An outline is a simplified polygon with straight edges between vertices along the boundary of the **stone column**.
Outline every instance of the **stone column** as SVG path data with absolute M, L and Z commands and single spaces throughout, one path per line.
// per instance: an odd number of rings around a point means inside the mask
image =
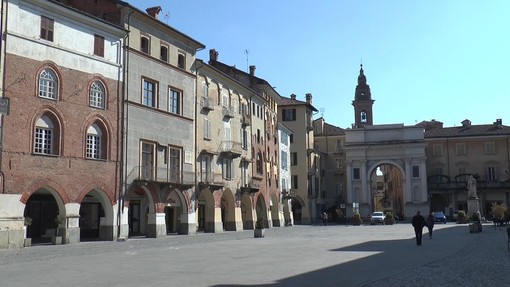
M 66 244 L 76 243 L 80 243 L 80 236 L 79 217 L 80 204 L 74 203 L 69 203 L 65 205 L 65 218 L 64 225 L 59 227 L 59 234 L 62 235 L 62 242 Z
M 346 184 L 347 182 L 346 191 L 347 196 L 346 200 L 346 203 L 352 203 L 354 198 L 353 196 L 352 177 L 352 161 L 348 160 L 346 164 Z

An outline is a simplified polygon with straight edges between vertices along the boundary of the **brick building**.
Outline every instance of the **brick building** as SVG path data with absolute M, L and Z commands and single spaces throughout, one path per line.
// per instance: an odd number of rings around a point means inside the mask
M 121 49 L 126 32 L 123 28 L 82 13 L 54 1 L 15 0 L 6 2 L 9 16 L 3 25 L 5 40 L 2 45 L 5 49 L 3 88 L 2 98 L 8 98 L 10 103 L 9 114 L 2 117 L 2 131 L 0 215 L 0 248 L 21 247 L 25 236 L 35 241 L 45 242 L 58 233 L 66 244 L 88 239 L 112 240 L 115 236 L 116 206 L 120 182 L 120 117 Z M 24 231 L 24 218 L 31 217 L 32 224 Z

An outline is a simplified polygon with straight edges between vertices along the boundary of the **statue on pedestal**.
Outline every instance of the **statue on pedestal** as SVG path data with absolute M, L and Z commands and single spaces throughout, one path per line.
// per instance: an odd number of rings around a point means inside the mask
M 477 181 L 471 174 L 467 182 L 468 196 L 468 198 L 471 198 L 478 199 L 476 191 L 477 189 Z

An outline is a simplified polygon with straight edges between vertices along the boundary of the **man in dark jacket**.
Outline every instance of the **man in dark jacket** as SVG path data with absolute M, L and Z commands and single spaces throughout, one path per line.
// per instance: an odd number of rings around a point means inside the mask
M 416 244 L 419 246 L 421 246 L 422 242 L 422 237 L 423 227 L 426 226 L 426 222 L 424 217 L 422 216 L 421 215 L 419 209 L 414 217 L 413 215 L 412 221 L 412 225 L 414 228 L 415 233 L 416 237 Z

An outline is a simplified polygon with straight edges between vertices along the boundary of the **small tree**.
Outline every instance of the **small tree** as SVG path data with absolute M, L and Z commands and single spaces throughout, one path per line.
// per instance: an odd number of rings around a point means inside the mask
M 458 223 L 465 223 L 467 221 L 467 217 L 466 213 L 462 210 L 461 209 L 458 213 Z
M 357 211 L 355 214 L 354 212 L 353 219 L 353 225 L 361 225 L 362 221 L 360 214 Z
M 505 216 L 505 212 L 507 211 L 507 207 L 503 204 L 493 204 L 491 209 L 492 211 L 494 221 L 495 220 L 504 220 Z
M 384 223 L 388 225 L 392 225 L 394 222 L 394 218 L 392 212 L 388 212 L 390 211 L 386 212 L 385 216 Z

